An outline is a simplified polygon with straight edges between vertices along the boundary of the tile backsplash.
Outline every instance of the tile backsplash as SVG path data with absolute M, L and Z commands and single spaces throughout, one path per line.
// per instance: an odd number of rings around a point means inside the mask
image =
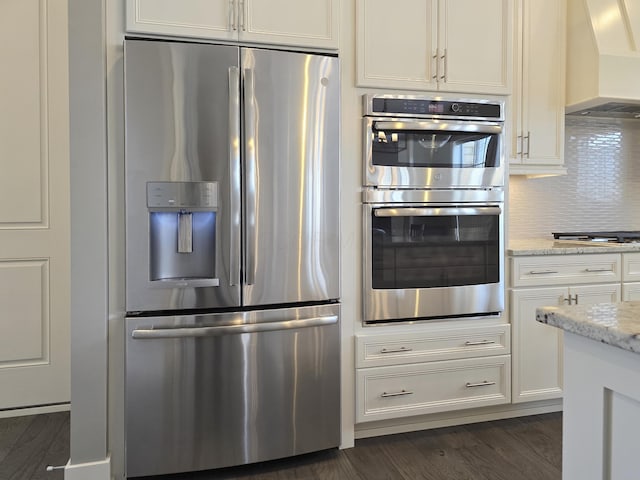
M 551 232 L 558 231 L 591 230 L 640 230 L 640 120 L 592 119 L 566 117 L 565 144 L 565 165 L 569 173 L 563 176 L 526 179 L 519 176 L 509 177 L 508 239 L 522 239 L 534 237 L 552 238 Z

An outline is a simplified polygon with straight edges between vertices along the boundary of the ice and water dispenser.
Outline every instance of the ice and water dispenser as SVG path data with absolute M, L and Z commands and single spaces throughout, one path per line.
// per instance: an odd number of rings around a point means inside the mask
M 147 205 L 149 217 L 149 280 L 158 287 L 191 286 L 217 286 L 219 282 L 216 273 L 216 254 L 218 191 L 218 182 L 167 182 L 147 182 Z

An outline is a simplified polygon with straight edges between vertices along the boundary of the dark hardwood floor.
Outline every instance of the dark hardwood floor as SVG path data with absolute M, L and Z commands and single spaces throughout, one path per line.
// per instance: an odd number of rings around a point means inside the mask
M 562 417 L 560 413 L 548 414 L 357 440 L 355 448 L 342 450 L 329 450 L 287 459 L 213 471 L 157 477 L 146 477 L 146 480 L 204 480 L 227 479 L 282 480 L 324 479 L 399 480 L 561 480 Z M 44 415 L 0 419 L 0 480 L 53 480 L 64 479 L 61 471 L 45 472 L 46 465 L 64 465 L 68 458 L 69 428 L 69 413 L 56 413 Z

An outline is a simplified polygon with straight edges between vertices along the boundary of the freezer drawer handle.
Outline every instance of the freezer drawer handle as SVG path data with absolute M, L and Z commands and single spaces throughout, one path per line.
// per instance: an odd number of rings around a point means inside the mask
M 497 383 L 494 381 L 489 381 L 485 380 L 485 381 L 473 383 L 469 382 L 465 383 L 467 388 L 480 387 L 495 385 Z
M 402 389 L 402 390 L 398 392 L 394 392 L 390 393 L 384 392 L 379 396 L 383 398 L 401 396 L 414 394 L 412 393 L 414 392 L 406 390 Z
M 303 328 L 332 325 L 338 322 L 338 315 L 330 315 L 303 319 L 275 322 L 209 327 L 179 328 L 141 329 L 137 329 L 132 332 L 132 338 L 137 339 L 159 339 L 193 337 L 208 337 L 235 334 L 252 333 Z

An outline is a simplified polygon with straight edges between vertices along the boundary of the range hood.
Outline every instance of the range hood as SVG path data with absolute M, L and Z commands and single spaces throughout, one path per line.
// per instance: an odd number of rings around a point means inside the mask
M 566 114 L 600 117 L 640 119 L 640 0 L 568 0 L 567 30 Z

